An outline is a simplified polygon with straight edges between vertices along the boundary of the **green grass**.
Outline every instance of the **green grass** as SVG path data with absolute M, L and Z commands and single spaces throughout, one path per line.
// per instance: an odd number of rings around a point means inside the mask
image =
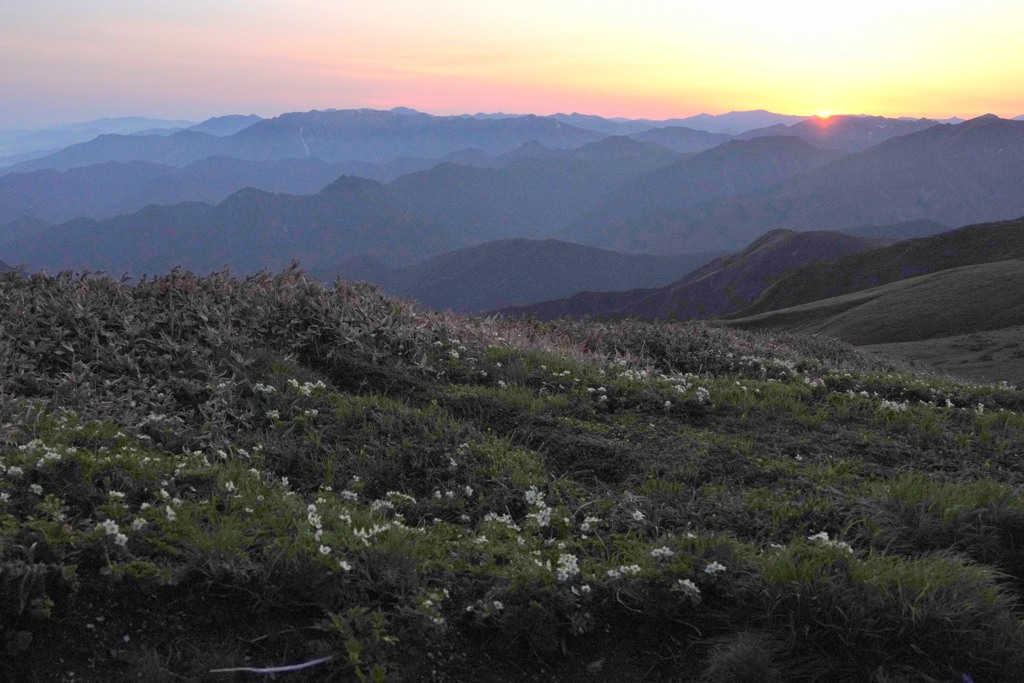
M 597 675 L 619 680 L 743 680 L 744 671 L 767 670 L 778 680 L 894 680 L 912 670 L 922 680 L 1011 680 L 1024 664 L 1019 599 L 1024 580 L 1023 400 L 1019 389 L 932 378 L 824 338 L 751 334 L 694 324 L 513 321 L 423 313 L 362 286 L 323 287 L 289 271 L 245 280 L 174 273 L 130 287 L 102 278 L 0 275 L 0 648 L 0 678 L 27 680 L 214 680 L 241 679 L 211 670 L 322 661 L 305 674 L 312 680 L 565 680 Z

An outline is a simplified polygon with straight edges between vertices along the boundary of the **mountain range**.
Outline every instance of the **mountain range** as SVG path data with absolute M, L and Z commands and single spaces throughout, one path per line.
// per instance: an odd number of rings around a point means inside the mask
M 818 169 L 743 195 L 721 198 L 677 210 L 656 211 L 630 221 L 611 232 L 598 223 L 573 232 L 575 240 L 603 248 L 663 253 L 691 250 L 738 249 L 771 229 L 813 230 L 817 229 L 840 230 L 854 226 L 883 225 L 925 219 L 949 226 L 1008 219 L 1024 215 L 1024 123 L 985 116 L 956 125 L 944 124 L 890 139 L 860 153 L 848 154 Z

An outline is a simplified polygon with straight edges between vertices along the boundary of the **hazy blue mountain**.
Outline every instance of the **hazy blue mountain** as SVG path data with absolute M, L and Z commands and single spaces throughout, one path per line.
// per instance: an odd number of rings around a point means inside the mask
M 384 163 L 403 157 L 438 158 L 459 150 L 474 148 L 490 155 L 500 154 L 534 140 L 550 148 L 577 147 L 604 137 L 601 133 L 577 128 L 553 119 L 531 115 L 513 118 L 483 119 L 360 109 L 291 113 L 259 121 L 231 135 L 221 137 L 189 130 L 168 136 L 154 135 L 139 136 L 103 135 L 89 142 L 74 145 L 49 155 L 16 165 L 8 170 L 23 171 L 50 168 L 61 170 L 111 161 L 143 161 L 181 166 L 212 155 L 255 160 L 315 157 L 327 162 L 350 160 Z
M 78 143 L 87 141 L 104 134 L 118 134 L 129 135 L 152 129 L 171 129 L 193 125 L 191 121 L 154 119 L 142 117 L 122 117 L 72 123 L 35 129 L 15 130 L 0 130 L 0 157 L 8 157 L 41 151 L 54 150 Z M 0 165 L 4 165 L 1 159 Z
M 538 145 L 530 145 L 501 157 L 503 165 L 497 168 L 483 168 L 444 163 L 422 172 L 403 176 L 389 185 L 400 203 L 409 213 L 449 228 L 473 241 L 515 237 L 535 237 L 551 235 L 592 207 L 617 188 L 637 177 L 674 161 L 679 156 L 659 146 L 645 144 L 625 137 L 609 137 L 575 150 L 551 150 Z
M 645 286 L 657 286 L 674 280 L 713 258 L 716 254 L 693 254 L 670 256 L 652 256 L 623 254 L 556 240 L 537 240 L 515 239 L 494 241 L 441 255 L 397 271 L 389 271 L 371 259 L 348 259 L 331 267 L 312 272 L 316 276 L 331 282 L 335 276 L 377 283 L 386 292 L 415 300 L 429 307 L 464 312 L 483 311 L 509 305 L 529 303 L 567 295 L 583 290 L 628 289 Z
M 767 137 L 750 140 L 734 140 L 651 171 L 620 187 L 588 212 L 575 220 L 566 234 L 582 241 L 599 244 L 615 244 L 624 249 L 634 249 L 627 226 L 632 221 L 641 221 L 649 214 L 672 211 L 700 204 L 719 197 L 742 194 L 755 189 L 776 184 L 791 177 L 817 169 L 840 157 L 840 153 L 820 149 L 795 137 Z
M 568 298 L 508 309 L 502 312 L 512 315 L 532 315 L 544 320 L 565 317 L 611 317 L 632 316 L 663 319 L 684 319 L 713 317 L 741 310 L 752 302 L 779 277 L 799 266 L 814 262 L 831 262 L 844 255 L 874 249 L 885 242 L 830 232 L 813 232 L 771 231 L 738 253 L 719 257 L 674 282 L 661 287 L 628 291 L 587 291 Z
M 751 110 L 747 111 L 734 111 L 717 115 L 711 115 L 704 113 L 686 118 L 671 120 L 670 125 L 678 125 L 700 130 L 729 135 L 739 135 L 751 130 L 777 125 L 793 125 L 811 117 L 779 114 L 763 110 Z
M 745 139 L 766 136 L 793 135 L 819 147 L 849 152 L 860 152 L 891 138 L 906 135 L 937 125 L 935 121 L 928 119 L 896 119 L 873 116 L 844 116 L 823 118 L 815 116 L 795 124 L 783 127 L 776 125 L 747 132 L 740 136 Z
M 42 219 L 51 223 L 61 223 L 78 217 L 105 218 L 136 211 L 150 204 L 165 205 L 188 201 L 217 203 L 242 188 L 251 187 L 271 192 L 294 194 L 313 194 L 342 175 L 353 175 L 386 182 L 406 174 L 426 169 L 438 164 L 438 160 L 418 159 L 401 159 L 385 164 L 362 162 L 339 162 L 331 164 L 315 159 L 292 159 L 265 161 L 242 160 L 225 157 L 209 157 L 181 167 L 143 162 L 111 162 L 61 171 L 46 169 L 0 176 L 0 223 L 22 216 Z M 474 158 L 473 153 L 451 155 L 454 158 Z
M 227 267 L 238 273 L 249 273 L 262 269 L 279 270 L 295 259 L 310 268 L 360 254 L 372 255 L 394 267 L 467 245 L 445 230 L 404 212 L 394 201 L 391 191 L 380 182 L 345 176 L 311 196 L 273 194 L 249 188 L 237 192 L 216 206 L 195 202 L 164 206 L 149 206 L 136 213 L 104 220 L 78 219 L 50 229 L 33 237 L 4 244 L 3 255 L 7 261 L 53 272 L 64 269 L 102 271 L 119 274 L 160 273 L 177 266 L 205 273 Z
M 651 214 L 627 223 L 617 235 L 607 234 L 593 240 L 573 232 L 577 241 L 617 250 L 668 253 L 697 249 L 736 249 L 771 229 L 816 230 L 839 230 L 855 226 L 889 225 L 916 220 L 929 220 L 950 226 L 1015 218 L 1024 215 L 1024 123 L 985 116 L 956 125 L 937 125 L 918 132 L 888 140 L 860 153 L 847 155 L 812 172 L 797 176 L 780 184 L 738 196 L 715 199 L 693 207 Z

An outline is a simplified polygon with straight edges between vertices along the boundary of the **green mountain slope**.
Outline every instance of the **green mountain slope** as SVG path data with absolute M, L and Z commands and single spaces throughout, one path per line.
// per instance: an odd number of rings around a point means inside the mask
M 1024 219 L 997 223 L 968 226 L 929 237 L 902 241 L 890 246 L 869 252 L 847 255 L 831 263 L 809 264 L 781 277 L 748 307 L 739 313 L 744 316 L 780 309 L 857 291 L 911 277 L 955 267 L 1024 257 Z
M 1021 295 L 1021 283 L 1024 276 L 1024 258 L 955 268 L 902 280 L 881 286 L 793 307 L 730 320 L 728 324 L 741 329 L 765 329 L 829 335 L 857 345 L 905 342 L 1004 328 L 1024 324 L 1024 299 Z

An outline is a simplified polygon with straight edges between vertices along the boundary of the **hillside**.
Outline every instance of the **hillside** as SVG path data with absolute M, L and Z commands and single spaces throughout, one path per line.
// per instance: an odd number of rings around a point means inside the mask
M 1013 221 L 969 226 L 924 238 L 902 241 L 890 246 L 869 252 L 848 255 L 828 264 L 809 264 L 784 275 L 739 314 L 750 315 L 785 308 L 862 290 L 914 276 L 956 267 L 1024 257 L 1024 219 Z
M 960 335 L 1024 325 L 1024 300 L 1021 296 L 1021 283 L 1024 276 L 1024 258 L 948 269 L 856 292 L 793 307 L 729 320 L 728 325 L 741 329 L 764 329 L 828 335 L 856 345 L 899 343 Z
M 669 256 L 654 256 L 617 253 L 555 240 L 534 240 L 517 239 L 494 241 L 441 255 L 396 271 L 385 269 L 367 262 L 347 260 L 335 266 L 311 271 L 311 275 L 331 283 L 336 276 L 373 282 L 387 293 L 414 300 L 423 306 L 441 310 L 449 309 L 458 312 L 479 312 L 511 305 L 543 301 L 589 289 L 620 290 L 657 286 L 674 280 L 714 258 L 717 254 L 693 254 Z
M 709 318 L 741 310 L 755 300 L 775 281 L 802 265 L 821 261 L 830 262 L 849 254 L 868 251 L 881 246 L 882 242 L 835 233 L 821 232 L 796 233 L 788 231 L 773 231 L 763 236 L 738 253 L 720 257 L 676 281 L 661 288 L 629 291 L 585 291 L 565 299 L 502 310 L 506 315 L 526 315 L 548 320 L 565 316 L 576 317 L 636 316 L 646 318 L 683 320 L 693 318 Z
M 0 423 L 0 640 L 0 679 L 16 681 L 251 680 L 254 672 L 300 680 L 427 681 L 586 680 L 674 682 L 975 681 L 1011 683 L 1024 668 L 1020 607 L 1024 570 L 1020 531 L 1024 526 L 1024 394 L 1008 386 L 966 385 L 923 375 L 825 338 L 754 334 L 693 324 L 516 322 L 423 313 L 364 286 L 324 287 L 291 270 L 244 280 L 176 272 L 127 286 L 109 278 L 0 274 Z
M 716 199 L 693 207 L 647 215 L 627 223 L 617 235 L 588 237 L 576 232 L 575 240 L 606 248 L 659 253 L 700 249 L 737 249 L 770 229 L 813 230 L 834 230 L 867 225 L 890 225 L 911 220 L 930 220 L 949 226 L 1010 219 L 1024 215 L 1024 193 L 1020 193 L 1020 182 L 1024 175 L 1024 123 L 985 116 L 956 125 L 944 124 L 885 141 L 861 153 L 847 155 L 821 168 L 777 185 L 739 196 Z

